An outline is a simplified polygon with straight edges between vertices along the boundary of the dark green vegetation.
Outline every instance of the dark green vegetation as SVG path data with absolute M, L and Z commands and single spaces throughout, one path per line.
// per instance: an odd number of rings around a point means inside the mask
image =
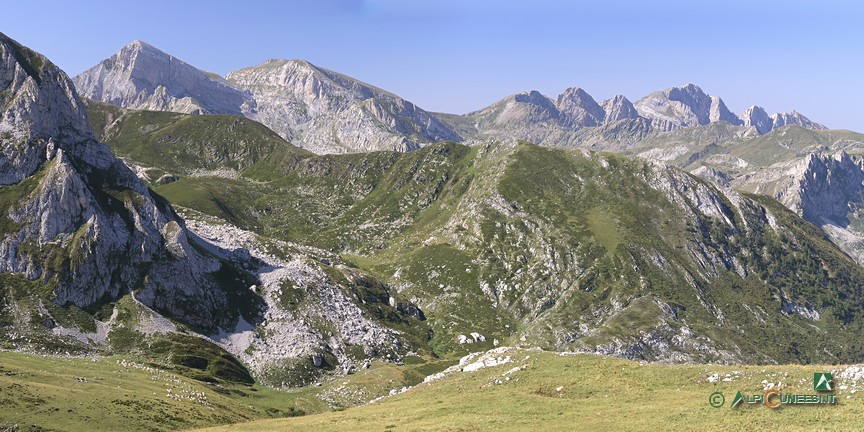
M 193 208 L 271 237 L 333 250 L 419 304 L 434 331 L 430 346 L 439 354 L 489 348 L 494 342 L 535 344 L 552 349 L 594 349 L 626 357 L 771 362 L 849 362 L 864 359 L 864 348 L 853 335 L 861 333 L 862 313 L 858 303 L 864 272 L 815 229 L 767 198 L 727 197 L 709 184 L 675 170 L 619 156 L 547 149 L 528 144 L 467 147 L 445 142 L 407 154 L 383 153 L 298 157 L 293 165 L 282 163 L 279 174 L 257 175 L 253 164 L 239 178 L 187 177 L 155 189 L 177 205 Z M 459 335 L 482 334 L 486 341 L 459 345 Z M 121 157 L 126 145 L 114 144 Z

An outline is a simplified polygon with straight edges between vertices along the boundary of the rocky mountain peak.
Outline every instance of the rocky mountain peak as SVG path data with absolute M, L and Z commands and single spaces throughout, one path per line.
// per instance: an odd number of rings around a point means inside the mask
M 770 131 L 773 127 L 773 121 L 762 107 L 754 105 L 745 110 L 741 115 L 741 118 L 745 127 L 755 127 L 759 134 L 764 134 Z
M 546 107 L 553 106 L 553 105 L 550 99 L 538 91 L 534 90 L 530 90 L 532 91 L 518 93 L 512 96 L 513 100 L 520 103 L 527 103 L 540 106 Z
M 142 41 L 136 40 L 90 69 L 76 76 L 73 80 L 80 94 L 85 97 L 129 108 L 179 112 L 196 114 L 215 113 L 254 116 L 254 103 L 246 92 L 233 88 L 217 75 L 202 71 Z
M 808 118 L 794 110 L 790 113 L 776 113 L 771 116 L 771 121 L 772 119 L 774 129 L 788 125 L 795 125 L 803 127 L 807 129 L 820 130 L 827 130 L 827 127 L 819 123 L 813 122 Z
M 283 137 L 304 148 L 320 153 L 337 153 L 378 150 L 410 151 L 428 143 L 449 140 L 461 140 L 460 136 L 449 126 L 412 103 L 384 90 L 302 60 L 273 59 L 256 66 L 231 72 L 226 78 L 234 87 L 249 91 L 256 103 L 256 119 Z
M 558 97 L 555 104 L 564 117 L 562 122 L 564 126 L 574 127 L 574 128 L 598 126 L 604 122 L 606 114 L 604 110 L 591 96 L 581 88 L 575 87 L 566 90 Z
M 765 134 L 775 129 L 788 125 L 795 125 L 814 130 L 828 130 L 824 125 L 814 122 L 794 110 L 790 113 L 776 113 L 769 116 L 764 108 L 754 105 L 744 111 L 740 117 L 744 126 L 751 127 L 755 127 L 759 134 Z
M 0 106 L 6 107 L 0 115 L 0 184 L 14 184 L 34 173 L 49 155 L 48 148 L 61 148 L 77 153 L 81 150 L 74 147 L 93 138 L 85 108 L 65 74 L 43 56 L 21 45 L 0 32 Z
M 639 114 L 652 120 L 652 126 L 661 131 L 666 131 L 702 125 L 717 121 L 725 121 L 734 125 L 741 125 L 741 120 L 730 111 L 719 97 L 707 95 L 701 88 L 694 84 L 680 86 L 653 93 L 641 99 L 634 104 Z
M 600 103 L 604 110 L 606 115 L 605 120 L 606 123 L 612 123 L 624 119 L 634 119 L 640 117 L 636 109 L 630 101 L 624 95 L 617 95 L 612 98 L 605 100 Z

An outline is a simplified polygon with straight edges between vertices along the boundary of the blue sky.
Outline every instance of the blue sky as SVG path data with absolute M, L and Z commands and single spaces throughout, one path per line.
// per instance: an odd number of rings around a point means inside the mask
M 448 0 L 426 1 L 390 0 L 243 1 L 146 1 L 133 6 L 115 1 L 75 1 L 12 0 L 5 5 L 1 32 L 46 55 L 73 76 L 139 38 L 197 67 L 222 74 L 272 58 L 301 58 L 397 93 L 427 110 L 462 113 L 483 107 L 509 94 L 534 89 L 552 97 L 573 86 L 582 87 L 599 100 L 621 93 L 634 101 L 652 91 L 691 82 L 722 98 L 735 113 L 755 103 L 771 112 L 796 110 L 832 128 L 846 128 L 864 132 L 864 114 L 860 108 L 864 95 L 864 3 L 849 1 L 623 1 L 613 0 L 584 2 L 544 0 L 524 1 Z

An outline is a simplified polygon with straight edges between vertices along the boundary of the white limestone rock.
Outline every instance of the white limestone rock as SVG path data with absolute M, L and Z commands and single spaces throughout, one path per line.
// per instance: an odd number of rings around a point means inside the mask
M 97 65 L 76 76 L 73 80 L 81 96 L 128 108 L 196 114 L 225 114 L 244 115 L 254 118 L 255 102 L 249 93 L 235 88 L 217 75 L 202 71 L 141 41 L 134 41 Z

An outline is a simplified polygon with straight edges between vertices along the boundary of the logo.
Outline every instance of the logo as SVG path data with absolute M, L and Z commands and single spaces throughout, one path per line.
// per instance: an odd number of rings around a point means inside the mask
M 709 404 L 714 408 L 720 408 L 724 405 L 725 401 L 724 395 L 720 392 L 713 392 L 709 397 Z
M 739 391 L 738 391 L 730 407 L 730 408 L 734 408 L 741 403 L 744 399 L 741 392 Z
M 814 373 L 813 389 L 821 393 L 800 394 L 785 392 L 778 388 L 766 388 L 763 393 L 749 394 L 744 394 L 740 391 L 737 392 L 730 405 L 731 410 L 745 406 L 753 406 L 764 405 L 772 409 L 787 405 L 837 405 L 837 396 L 833 392 L 833 378 L 831 373 L 827 372 Z M 709 404 L 714 408 L 721 408 L 725 403 L 725 396 L 720 392 L 714 392 L 709 397 Z
M 824 372 L 822 373 L 814 373 L 814 390 L 819 391 L 833 391 L 833 379 L 831 373 Z

